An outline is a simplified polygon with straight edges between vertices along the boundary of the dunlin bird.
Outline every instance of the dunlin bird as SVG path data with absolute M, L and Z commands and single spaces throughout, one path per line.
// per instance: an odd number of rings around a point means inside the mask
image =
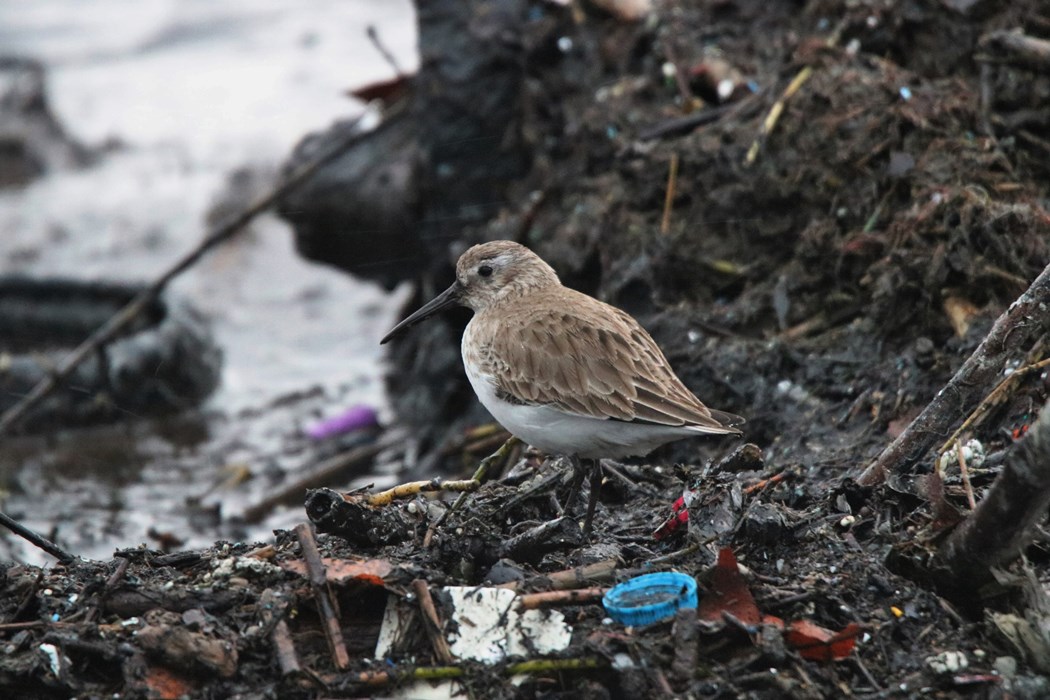
M 706 407 L 675 374 L 657 344 L 632 316 L 621 310 L 562 285 L 553 268 L 525 246 L 509 241 L 495 241 L 470 247 L 458 260 L 454 284 L 401 322 L 382 339 L 383 344 L 406 329 L 447 308 L 460 304 L 476 312 L 463 333 L 461 351 L 468 379 L 482 404 L 509 432 L 542 451 L 590 461 L 592 478 L 585 530 L 589 533 L 601 477 L 598 459 L 645 455 L 665 443 L 701 434 L 739 434 L 740 417 Z

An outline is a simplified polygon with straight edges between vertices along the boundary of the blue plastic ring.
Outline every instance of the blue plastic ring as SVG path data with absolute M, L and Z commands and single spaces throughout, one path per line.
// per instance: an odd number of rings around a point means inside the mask
M 639 576 L 616 586 L 604 595 L 603 604 L 608 615 L 616 621 L 629 626 L 636 626 L 654 623 L 672 617 L 679 608 L 696 608 L 698 603 L 696 581 L 692 576 L 674 572 L 662 572 Z

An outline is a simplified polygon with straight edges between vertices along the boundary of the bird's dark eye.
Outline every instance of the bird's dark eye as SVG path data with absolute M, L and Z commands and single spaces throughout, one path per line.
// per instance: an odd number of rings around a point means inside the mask
M 488 265 L 483 265 L 478 268 L 478 274 L 482 277 L 490 277 L 493 271 L 492 267 Z

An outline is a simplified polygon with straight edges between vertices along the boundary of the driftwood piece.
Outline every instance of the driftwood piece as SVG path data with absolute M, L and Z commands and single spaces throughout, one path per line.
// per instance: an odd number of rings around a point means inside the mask
M 977 508 L 942 544 L 937 558 L 952 579 L 972 581 L 977 573 L 1005 563 L 1017 557 L 1029 542 L 1034 526 L 1045 517 L 1050 501 L 1050 402 L 1048 402 L 1023 439 L 1016 443 L 1007 457 L 1001 473 Z
M 882 483 L 889 473 L 902 469 L 920 460 L 935 442 L 943 439 L 954 422 L 971 411 L 998 376 L 1007 358 L 1018 350 L 1035 331 L 1047 325 L 1050 305 L 1050 265 L 1048 265 L 1028 288 L 995 322 L 987 336 L 946 385 L 911 423 L 857 478 L 858 484 L 870 486 Z
M 145 616 L 145 625 L 135 633 L 136 644 L 151 656 L 180 671 L 196 676 L 201 674 L 216 675 L 222 678 L 231 678 L 237 673 L 239 660 L 236 642 L 231 632 L 215 621 L 208 622 L 206 630 L 186 619 L 190 613 L 179 614 L 168 611 L 154 610 Z M 198 612 L 202 619 L 204 614 Z
M 307 516 L 320 532 L 338 535 L 352 544 L 360 546 L 384 546 L 398 543 L 411 538 L 415 530 L 416 521 L 405 509 L 398 507 L 374 507 L 368 504 L 365 497 L 355 497 L 349 494 L 345 495 L 331 489 L 321 488 L 308 492 L 305 504 Z
M 129 584 L 124 584 L 104 597 L 101 604 L 102 613 L 115 615 L 123 619 L 140 616 L 151 610 L 158 608 L 175 612 L 184 612 L 188 610 L 199 608 L 207 612 L 218 615 L 243 602 L 246 594 L 243 590 L 222 590 L 214 588 L 182 589 L 175 587 L 170 590 L 137 588 Z

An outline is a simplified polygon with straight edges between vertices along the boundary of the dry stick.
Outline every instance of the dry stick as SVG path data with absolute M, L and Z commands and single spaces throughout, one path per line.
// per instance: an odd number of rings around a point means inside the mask
M 403 483 L 381 492 L 367 496 L 364 500 L 366 504 L 373 507 L 386 506 L 396 499 L 419 495 L 420 494 L 444 491 L 451 492 L 467 492 L 474 491 L 480 486 L 480 482 L 472 479 L 451 481 L 442 481 L 439 477 L 430 480 L 409 482 Z
M 393 671 L 366 671 L 347 677 L 331 678 L 333 684 L 346 680 L 374 687 L 383 686 L 396 681 L 417 680 L 437 680 L 464 677 L 467 673 L 467 669 L 457 666 L 440 666 L 436 667 L 417 667 L 403 672 Z M 561 671 L 586 670 L 608 667 L 608 662 L 600 657 L 583 657 L 566 659 L 548 658 L 522 661 L 505 666 L 502 671 L 505 676 L 511 676 L 530 673 L 547 673 Z
M 679 117 L 664 121 L 649 127 L 639 133 L 637 138 L 642 141 L 648 141 L 668 135 L 675 135 L 691 131 L 698 127 L 718 120 L 724 117 L 735 116 L 753 106 L 761 92 L 756 92 L 735 103 L 697 111 L 683 117 Z
M 760 129 L 759 134 L 753 142 L 748 151 L 745 160 L 745 165 L 749 166 L 753 164 L 757 158 L 762 142 L 771 133 L 784 109 L 786 101 L 796 93 L 809 78 L 813 71 L 812 67 L 807 66 L 799 71 L 770 110 Z
M 967 580 L 981 567 L 986 569 L 1005 563 L 1019 555 L 1029 541 L 1029 533 L 1037 522 L 1043 518 L 1050 503 L 1050 402 L 1048 402 L 1025 436 L 1013 448 L 1007 456 L 1003 469 L 978 507 L 950 536 L 940 548 L 939 557 L 952 575 L 965 575 Z
M 958 462 L 960 469 L 960 473 L 971 512 L 976 508 L 976 503 L 970 479 L 963 447 L 961 444 L 957 451 Z
M 858 484 L 870 486 L 882 483 L 888 474 L 911 465 L 920 460 L 939 437 L 946 434 L 951 424 L 962 414 L 972 409 L 978 398 L 999 373 L 1010 352 L 1019 347 L 1032 332 L 1047 323 L 1047 308 L 1050 304 L 1050 265 L 1048 265 L 1025 292 L 996 320 L 990 332 L 947 384 L 909 425 L 857 478 Z
M 271 634 L 271 640 L 274 646 L 278 662 L 282 675 L 286 676 L 297 673 L 301 670 L 301 666 L 296 651 L 287 623 L 284 619 L 280 619 L 276 624 Z
M 495 587 L 515 590 L 527 584 L 531 585 L 540 582 L 546 582 L 548 590 L 559 590 L 578 589 L 595 582 L 611 580 L 616 570 L 620 567 L 621 563 L 618 559 L 613 558 L 580 567 L 560 571 L 535 577 L 526 581 L 511 581 Z
M 592 588 L 551 591 L 520 595 L 517 600 L 518 606 L 522 609 L 534 609 L 552 605 L 579 604 L 592 602 L 601 598 L 609 590 L 606 588 L 594 587 Z
M 25 539 L 35 546 L 58 559 L 62 564 L 68 564 L 74 561 L 75 557 L 48 539 L 28 528 L 4 513 L 0 511 L 0 524 L 19 536 Z
M 447 641 L 443 635 L 443 624 L 437 612 L 430 590 L 426 581 L 422 579 L 414 579 L 411 585 L 419 603 L 420 609 L 424 619 L 424 628 L 433 648 L 437 661 L 442 664 L 452 664 L 453 657 Z
M 660 233 L 666 235 L 670 228 L 670 223 L 672 207 L 675 194 L 677 179 L 679 159 L 677 152 L 671 154 L 663 214 L 661 222 Z
M 108 594 L 115 589 L 118 584 L 122 581 L 130 564 L 130 560 L 126 558 L 120 558 L 116 567 L 112 574 L 107 578 L 103 589 L 100 593 L 97 600 L 88 611 L 85 619 L 89 622 L 94 622 L 99 616 L 102 599 Z
M 302 550 L 302 555 L 308 571 L 310 582 L 322 621 L 322 625 L 335 666 L 340 670 L 344 670 L 349 666 L 350 660 L 344 641 L 334 601 L 328 584 L 326 570 L 320 556 L 312 526 L 307 523 L 300 523 L 294 529 Z
M 342 137 L 328 150 L 315 159 L 299 168 L 256 200 L 245 209 L 219 225 L 200 242 L 197 247 L 170 267 L 68 355 L 52 372 L 17 403 L 0 416 L 0 435 L 5 434 L 34 407 L 59 386 L 85 359 L 93 354 L 103 345 L 116 337 L 157 298 L 174 278 L 192 266 L 214 247 L 230 238 L 279 199 L 314 174 L 317 170 L 343 153 L 351 146 L 369 133 L 354 131 Z M 351 129 L 362 117 L 358 118 L 346 128 Z

